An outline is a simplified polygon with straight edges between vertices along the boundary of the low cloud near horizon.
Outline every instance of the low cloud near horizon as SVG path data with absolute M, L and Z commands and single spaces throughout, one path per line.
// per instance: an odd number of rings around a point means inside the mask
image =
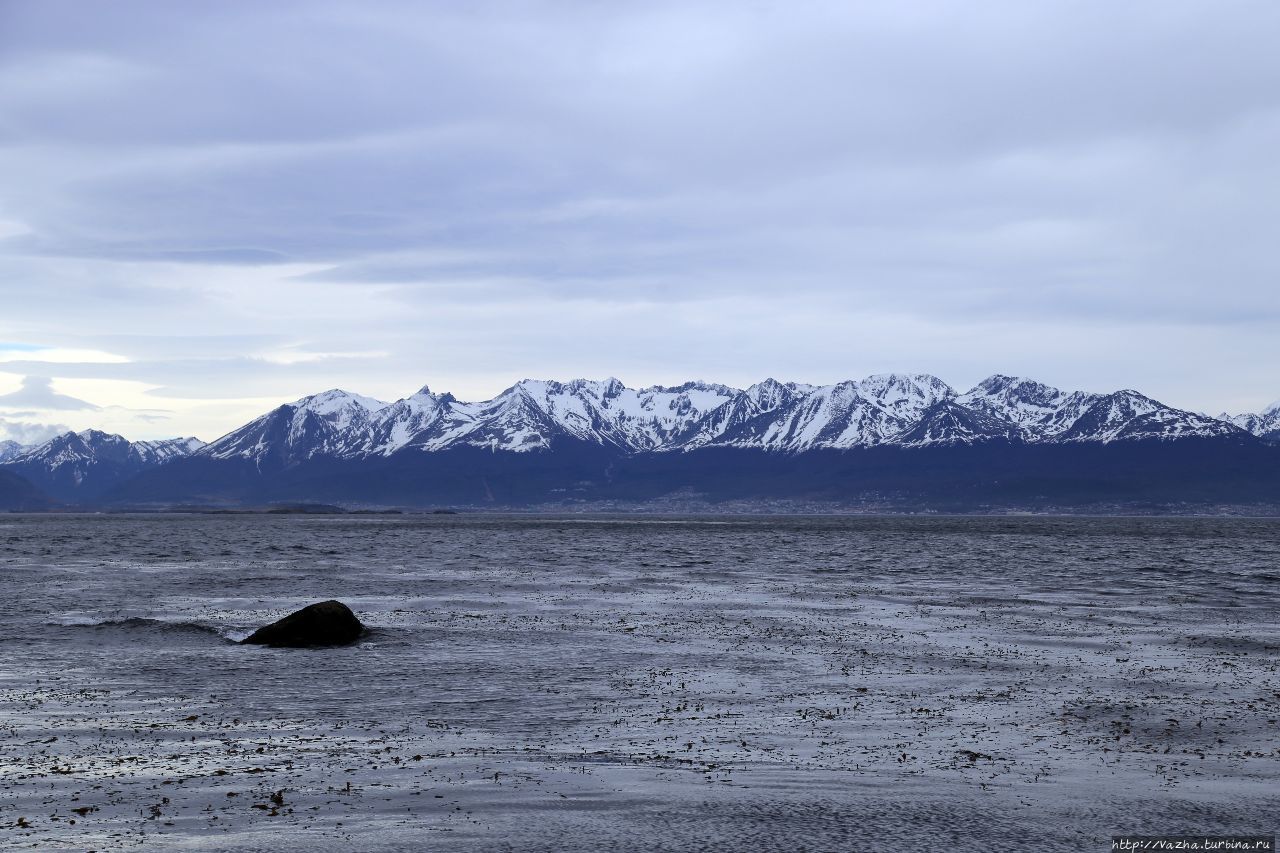
M 1135 388 L 1172 405 L 1211 413 L 1257 411 L 1280 395 L 1280 261 L 1273 247 L 1280 206 L 1280 6 L 1265 2 L 819 3 L 174 3 L 10 0 L 0 10 L 0 396 L 46 393 L 96 408 L 31 407 L 18 421 L 113 427 L 131 437 L 220 434 L 277 403 L 334 386 L 394 400 L 424 385 L 481 400 L 522 378 L 618 377 L 633 386 L 700 378 L 744 386 L 765 377 L 820 383 L 890 371 L 932 373 L 963 390 L 993 372 L 1027 375 L 1069 390 Z M 24 390 L 25 377 L 49 377 L 50 384 Z

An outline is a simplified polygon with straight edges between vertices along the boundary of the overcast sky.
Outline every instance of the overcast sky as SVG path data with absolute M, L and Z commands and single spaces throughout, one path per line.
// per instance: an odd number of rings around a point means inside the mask
M 133 438 L 194 434 L 208 440 L 279 403 L 334 386 L 395 400 L 425 385 L 484 400 L 520 378 L 616 377 L 633 386 L 700 378 L 742 385 L 767 377 L 821 383 L 891 371 L 932 372 L 963 391 L 992 372 L 1027 375 L 1072 391 L 1135 388 L 1172 405 L 1213 413 L 1257 410 L 1280 396 L 1280 6 L 1266 2 L 655 2 L 76 2 L 0 0 L 0 436 L 31 441 L 59 428 L 105 427 Z

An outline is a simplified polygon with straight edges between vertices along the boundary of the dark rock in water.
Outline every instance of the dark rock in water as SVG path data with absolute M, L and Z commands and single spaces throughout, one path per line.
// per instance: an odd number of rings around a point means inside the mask
M 365 630 L 363 625 L 351 610 L 344 604 L 335 600 L 330 600 L 309 605 L 267 626 L 260 628 L 242 642 L 246 644 L 255 644 L 292 648 L 345 645 L 354 642 Z

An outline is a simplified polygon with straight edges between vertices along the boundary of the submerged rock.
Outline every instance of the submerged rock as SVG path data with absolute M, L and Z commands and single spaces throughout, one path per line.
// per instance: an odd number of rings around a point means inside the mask
M 344 645 L 354 642 L 365 630 L 363 624 L 345 604 L 334 599 L 309 605 L 269 625 L 260 628 L 241 643 L 293 648 Z

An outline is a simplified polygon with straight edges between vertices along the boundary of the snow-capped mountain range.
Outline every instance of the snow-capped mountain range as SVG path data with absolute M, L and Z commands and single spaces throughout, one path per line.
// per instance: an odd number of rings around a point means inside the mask
M 995 440 L 1026 443 L 1102 442 L 1252 435 L 1269 438 L 1280 431 L 1280 401 L 1258 414 L 1213 417 L 1169 407 L 1129 389 L 1110 393 L 1065 392 L 1030 379 L 994 375 L 963 394 L 928 374 L 886 374 L 820 386 L 764 380 L 745 389 L 695 381 L 674 387 L 628 388 L 617 380 L 521 381 L 487 402 L 463 402 L 425 387 L 404 399 L 387 402 L 337 389 L 315 394 L 281 406 L 207 445 L 195 438 L 134 442 L 96 430 L 66 433 L 35 447 L 0 441 L 0 463 L 84 475 L 84 466 L 107 461 L 144 468 L 193 454 L 210 458 L 294 461 L 320 456 L 347 458 L 390 455 L 409 447 L 431 453 L 460 445 L 515 452 L 543 451 L 565 437 L 635 453 L 735 447 L 794 452 L 887 445 L 909 447 L 962 445 Z
M 1228 421 L 1169 407 L 1129 389 L 1107 394 L 1062 391 L 1028 379 L 994 375 L 962 395 L 935 376 L 890 374 L 820 386 L 766 380 L 744 389 L 694 381 L 680 386 L 630 389 L 617 380 L 521 381 L 487 402 L 465 402 L 424 389 L 390 404 L 336 389 L 312 395 L 272 411 L 195 452 L 195 456 L 290 463 L 317 457 L 348 459 L 391 455 L 409 448 L 429 452 L 464 446 L 514 452 L 542 451 L 567 438 L 632 453 L 688 451 L 715 447 L 751 448 L 785 452 L 882 446 L 916 447 L 965 445 L 993 441 L 1032 444 L 1245 437 L 1280 419 L 1280 411 Z
M 765 380 L 744 389 L 700 382 L 632 389 L 615 380 L 521 381 L 489 401 L 467 402 L 425 388 L 393 403 L 334 389 L 284 404 L 207 445 L 194 438 L 134 442 L 96 430 L 64 434 L 33 448 L 0 443 L 0 465 L 57 500 L 88 505 L 96 501 L 216 499 L 232 501 L 278 497 L 308 500 L 321 493 L 341 502 L 355 489 L 372 503 L 391 491 L 408 502 L 489 493 L 491 476 L 508 484 L 508 502 L 567 494 L 588 481 L 636 491 L 635 471 L 646 471 L 643 488 L 708 486 L 731 476 L 748 492 L 755 476 L 772 476 L 776 488 L 832 494 L 875 480 L 878 488 L 897 489 L 899 470 L 908 472 L 917 490 L 938 473 L 929 460 L 912 452 L 924 448 L 973 448 L 949 476 L 961 485 L 990 478 L 990 489 L 1016 475 L 1070 483 L 1086 474 L 1071 467 L 1086 463 L 1094 480 L 1113 476 L 1107 467 L 1118 459 L 1138 460 L 1125 483 L 1150 483 L 1196 458 L 1196 483 L 1227 482 L 1243 469 L 1256 492 L 1270 496 L 1276 444 L 1280 444 L 1280 402 L 1257 414 L 1213 417 L 1170 407 L 1130 389 L 1107 393 L 1066 392 L 1029 379 L 995 375 L 962 394 L 930 374 L 888 374 L 818 386 Z M 906 454 L 871 474 L 854 450 L 893 447 Z M 1179 462 L 1158 462 L 1152 448 L 1177 449 Z M 1118 448 L 1102 462 L 1089 448 Z M 842 453 L 838 463 L 820 461 L 817 453 Z
M 336 389 L 304 397 L 274 410 L 209 444 L 190 438 L 134 442 L 96 430 L 66 433 L 37 446 L 23 447 L 12 441 L 0 442 L 0 464 L 82 481 L 91 466 L 107 462 L 138 470 L 190 455 L 219 459 L 294 462 L 317 457 L 352 458 L 389 455 L 410 448 L 432 453 L 460 445 L 515 452 L 546 450 L 559 438 L 570 438 L 633 453 L 683 451 L 712 447 L 752 448 L 788 452 L 880 446 L 918 447 L 967 445 L 981 442 L 1070 443 L 1241 436 L 1280 438 L 1280 401 L 1258 414 L 1212 417 L 1169 407 L 1130 389 L 1109 393 L 1066 392 L 1029 379 L 995 375 L 962 394 L 931 374 L 886 374 L 821 386 L 765 380 L 744 389 L 694 381 L 675 387 L 628 388 L 617 380 L 521 381 L 487 402 L 463 402 L 425 387 L 404 399 L 388 402 Z
M 130 441 L 120 436 L 92 429 L 79 432 L 67 432 L 34 447 L 23 447 L 13 442 L 4 442 L 0 447 L 12 446 L 2 461 L 18 464 L 33 462 L 43 465 L 52 470 L 110 460 L 133 464 L 144 467 L 159 464 L 188 455 L 204 447 L 205 443 L 193 437 L 172 439 Z
M 85 486 L 91 492 L 97 484 L 104 487 L 132 474 L 187 456 L 203 447 L 205 442 L 192 438 L 132 442 L 122 437 L 97 430 L 64 433 L 36 447 L 20 448 L 7 458 L 0 460 L 5 467 L 39 486 L 51 495 L 60 496 L 79 494 Z
M 1257 414 L 1244 414 L 1232 416 L 1225 413 L 1219 416 L 1220 420 L 1229 422 L 1255 435 L 1274 441 L 1280 441 L 1280 399 Z

